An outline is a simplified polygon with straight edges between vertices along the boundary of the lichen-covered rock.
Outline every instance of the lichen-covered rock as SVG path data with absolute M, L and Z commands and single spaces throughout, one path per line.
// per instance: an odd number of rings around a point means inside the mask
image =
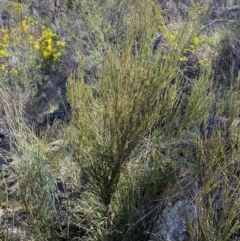
M 169 203 L 160 216 L 156 221 L 153 227 L 152 234 L 149 240 L 150 241 L 155 241 L 159 240 L 168 241 L 181 241 L 185 240 L 185 237 L 187 229 L 187 224 L 188 222 L 196 220 L 196 205 L 194 204 L 190 204 L 186 201 L 182 200 L 180 200 L 173 205 L 172 203 Z
M 213 9 L 211 15 L 212 18 L 217 19 L 223 18 L 224 19 L 228 19 L 228 20 L 240 18 L 240 5 L 235 5 L 237 6 L 229 7 L 218 7 Z

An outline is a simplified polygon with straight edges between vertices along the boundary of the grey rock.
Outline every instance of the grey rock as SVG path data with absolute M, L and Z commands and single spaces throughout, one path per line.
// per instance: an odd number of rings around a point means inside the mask
M 7 171 L 7 167 L 8 169 L 7 165 L 3 164 L 0 164 L 0 172 L 4 172 Z
M 45 116 L 42 124 L 48 125 L 46 124 L 52 125 L 56 120 L 63 121 L 70 121 L 71 115 L 71 105 L 68 103 L 64 103 L 66 104 L 60 104 L 58 109 L 51 113 L 50 113 Z
M 4 10 L 0 12 L 0 27 L 2 28 L 6 28 L 7 27 L 7 23 L 8 23 L 10 15 L 8 11 L 6 10 Z
M 210 14 L 210 21 L 208 22 L 203 30 L 204 31 L 208 32 L 209 31 L 215 31 L 216 29 L 216 27 L 222 26 L 231 27 L 229 28 L 234 27 L 234 28 L 239 27 L 240 11 L 240 5 L 235 5 L 237 6 L 229 7 L 219 7 L 213 8 L 211 13 Z
M 211 13 L 211 17 L 215 19 L 226 19 L 230 20 L 239 18 L 240 16 L 240 5 L 235 5 L 237 6 L 229 7 L 222 7 L 214 8 Z
M 155 241 L 159 240 L 168 241 L 184 241 L 185 239 L 187 228 L 187 222 L 196 220 L 197 216 L 196 209 L 196 205 L 194 204 L 189 204 L 188 202 L 184 200 L 180 200 L 175 203 L 176 204 L 169 203 L 167 207 L 165 208 L 160 216 L 154 225 L 151 237 L 150 237 L 149 241 Z

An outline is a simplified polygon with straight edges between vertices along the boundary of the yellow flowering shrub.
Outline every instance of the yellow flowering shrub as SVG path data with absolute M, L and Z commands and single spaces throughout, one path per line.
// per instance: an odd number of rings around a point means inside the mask
M 25 19 L 20 23 L 20 27 L 23 33 L 27 33 L 28 27 L 27 20 Z
M 43 59 L 51 61 L 54 61 L 58 59 L 61 55 L 61 47 L 64 47 L 66 42 L 58 40 L 57 34 L 52 31 L 51 29 L 47 28 L 43 28 L 42 34 L 41 38 L 37 39 L 36 40 L 34 44 L 35 49 L 40 52 L 41 55 Z
M 6 57 L 7 55 L 7 49 L 9 41 L 9 36 L 8 31 L 2 28 L 0 30 L 0 58 L 2 57 Z
M 23 14 L 25 11 L 22 4 L 14 3 L 11 6 L 16 16 L 16 20 L 10 29 L 0 28 L 0 74 L 1 78 L 5 78 L 10 86 L 23 85 L 22 81 L 22 77 L 29 73 L 31 77 L 27 79 L 28 83 L 26 84 L 35 87 L 35 75 L 40 75 L 42 76 L 51 69 L 55 61 L 61 56 L 65 43 L 59 39 L 58 35 L 49 28 L 42 26 L 40 22 L 30 16 Z
M 23 9 L 23 8 L 21 3 L 18 3 L 14 2 L 13 5 L 14 10 L 18 13 L 21 13 Z
M 165 24 L 162 20 L 159 25 L 159 29 L 163 34 L 169 45 L 174 48 L 174 47 L 177 48 L 173 45 L 179 42 L 177 38 L 179 38 L 178 31 L 173 29 L 171 29 L 171 27 L 165 25 Z M 194 54 L 195 54 L 198 47 L 202 44 L 202 40 L 200 40 L 195 34 L 191 37 L 191 41 L 188 47 L 183 50 L 183 54 L 190 52 Z M 188 60 L 188 59 L 185 55 L 181 55 L 179 59 L 180 62 L 187 62 Z M 178 48 L 178 46 L 176 47 Z
M 32 45 L 34 50 L 39 54 L 40 54 L 41 62 L 47 61 L 49 65 L 49 61 L 53 63 L 56 60 L 61 56 L 61 51 L 64 46 L 65 46 L 65 42 L 64 41 L 60 41 L 56 33 L 55 33 L 49 28 L 42 26 L 33 18 L 29 16 L 28 17 L 24 17 L 18 24 L 18 29 L 14 29 L 10 32 L 12 33 L 16 32 L 20 30 L 21 35 L 23 38 L 23 42 Z M 14 7 L 15 11 L 18 12 L 20 11 L 21 4 L 15 4 Z M 0 55 L 1 57 L 1 53 L 0 51 Z

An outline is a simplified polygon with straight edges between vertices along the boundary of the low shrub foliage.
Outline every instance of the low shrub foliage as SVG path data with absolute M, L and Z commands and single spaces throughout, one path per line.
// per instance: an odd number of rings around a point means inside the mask
M 165 240 L 164 232 L 154 233 L 164 209 L 180 200 L 196 206 L 196 214 L 192 220 L 186 218 L 185 238 L 190 241 L 215 240 L 222 241 L 239 240 L 239 119 L 239 78 L 235 60 L 228 61 L 229 69 L 220 71 L 216 63 L 224 63 L 224 53 L 230 51 L 226 38 L 234 39 L 232 51 L 237 49 L 236 32 L 230 29 L 231 36 L 226 37 L 219 28 L 220 34 L 205 32 L 204 26 L 211 10 L 207 1 L 176 4 L 176 13 L 187 6 L 189 11 L 170 19 L 165 4 L 153 0 L 67 1 L 26 1 L 22 3 L 12 1 L 1 3 L 3 21 L 0 28 L 0 68 L 1 124 L 5 131 L 0 143 L 2 156 L 10 162 L 2 165 L 0 188 L 1 203 L 0 208 L 0 239 L 5 240 L 122 240 L 128 241 L 141 240 Z M 62 100 L 62 110 L 58 110 L 55 120 L 47 121 L 53 112 L 43 107 L 47 99 L 50 109 L 55 105 L 49 101 L 55 97 Z M 190 66 L 198 72 L 191 78 L 185 74 L 188 70 L 189 54 L 198 60 Z M 33 118 L 27 108 L 31 104 L 39 113 Z M 6 137 L 9 145 L 7 150 L 2 147 Z M 68 114 L 68 118 L 62 118 L 63 113 Z M 21 234 L 13 228 L 24 230 Z

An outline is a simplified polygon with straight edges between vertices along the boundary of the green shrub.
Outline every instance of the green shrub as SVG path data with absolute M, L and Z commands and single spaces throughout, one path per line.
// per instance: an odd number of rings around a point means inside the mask
M 13 169 L 19 186 L 16 196 L 27 217 L 23 225 L 28 232 L 29 238 L 35 240 L 145 240 L 151 234 L 153 224 L 166 204 L 184 199 L 193 202 L 197 207 L 197 220 L 188 224 L 186 238 L 193 241 L 208 240 L 237 240 L 237 233 L 239 229 L 238 172 L 239 132 L 237 126 L 232 125 L 233 119 L 239 115 L 238 79 L 223 93 L 212 87 L 213 68 L 208 58 L 201 62 L 201 71 L 194 79 L 188 79 L 179 73 L 179 63 L 186 60 L 184 53 L 189 50 L 194 53 L 199 48 L 204 49 L 204 43 L 199 33 L 208 10 L 206 2 L 199 4 L 192 4 L 192 8 L 185 17 L 185 21 L 180 21 L 173 27 L 165 22 L 164 12 L 156 2 L 152 0 L 91 1 L 63 1 L 55 4 L 51 1 L 32 1 L 40 22 L 25 16 L 25 5 L 14 3 L 11 11 L 17 13 L 8 30 L 1 29 L 0 56 L 5 58 L 12 57 L 15 50 L 18 59 L 15 72 L 7 62 L 1 64 L 2 79 L 20 82 L 27 88 L 27 84 L 46 77 L 50 78 L 48 64 L 61 70 L 58 60 L 65 44 L 70 57 L 78 58 L 78 69 L 68 77 L 67 94 L 72 109 L 70 123 L 55 124 L 41 128 L 43 123 L 31 122 L 36 124 L 35 129 L 25 118 L 26 93 L 20 92 L 18 87 L 1 82 L 1 100 L 9 127 L 12 147 L 11 153 L 14 161 Z M 212 112 L 218 117 L 227 112 L 228 122 L 224 127 L 215 125 L 210 137 L 199 135 L 201 125 L 206 133 Z M 155 35 L 162 36 L 158 48 L 153 52 Z M 62 7 L 62 15 L 57 12 L 58 4 Z M 95 72 L 94 78 L 89 74 L 89 70 Z M 56 25 L 57 31 L 52 30 L 52 24 Z M 51 10 L 56 19 L 52 19 L 50 15 Z M 19 41 L 13 39 L 20 35 Z
M 143 139 L 154 125 L 169 119 L 178 99 L 177 87 L 179 83 L 176 78 L 178 61 L 185 47 L 191 40 L 196 31 L 193 26 L 188 34 L 184 35 L 186 26 L 177 33 L 176 43 L 168 54 L 164 55 L 160 52 L 152 59 L 152 39 L 158 29 L 161 10 L 152 1 L 138 2 L 132 5 L 132 11 L 125 17 L 128 28 L 126 35 L 126 39 L 123 43 L 124 48 L 109 45 L 102 67 L 98 71 L 98 81 L 94 87 L 85 84 L 83 71 L 84 59 L 82 57 L 77 79 L 70 78 L 68 82 L 68 93 L 70 102 L 73 108 L 72 119 L 72 143 L 76 160 L 91 183 L 92 191 L 101 198 L 102 202 L 107 206 L 111 204 L 111 200 L 117 188 L 122 168 L 131 158 L 133 154 L 137 154 L 137 150 Z M 191 20 L 191 26 L 195 24 L 199 26 L 197 18 Z M 175 83 L 171 82 L 176 79 Z

